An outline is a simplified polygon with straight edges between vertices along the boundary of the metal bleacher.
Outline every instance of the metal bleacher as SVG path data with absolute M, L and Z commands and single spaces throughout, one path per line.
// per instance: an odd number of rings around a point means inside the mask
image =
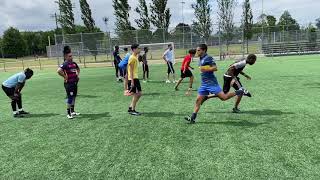
M 262 49 L 263 53 L 267 56 L 276 56 L 302 54 L 320 54 L 320 40 L 315 41 L 317 42 L 303 41 L 284 42 L 278 43 L 266 43 L 262 45 Z

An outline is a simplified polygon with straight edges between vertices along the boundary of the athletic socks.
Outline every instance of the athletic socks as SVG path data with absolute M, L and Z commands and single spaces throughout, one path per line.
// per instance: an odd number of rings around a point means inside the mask
M 191 120 L 194 121 L 195 121 L 195 120 L 197 117 L 197 113 L 193 113 L 191 117 Z
M 130 108 L 129 106 L 128 111 L 129 113 L 133 111 L 131 106 Z

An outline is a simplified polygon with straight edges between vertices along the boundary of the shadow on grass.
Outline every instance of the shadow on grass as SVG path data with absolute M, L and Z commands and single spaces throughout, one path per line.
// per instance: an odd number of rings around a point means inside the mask
M 143 96 L 160 96 L 161 95 L 161 93 L 143 93 Z M 163 94 L 163 93 L 162 94 Z
M 78 96 L 78 97 L 83 98 L 93 98 L 91 99 L 96 98 L 100 97 L 99 96 L 91 95 L 87 95 L 81 94 L 79 95 Z
M 59 116 L 59 114 L 51 113 L 44 113 L 42 114 L 34 114 L 24 115 L 24 118 L 48 118 L 56 116 Z
M 178 114 L 171 112 L 146 112 L 141 114 L 143 115 L 141 116 L 150 117 L 170 117 L 179 116 L 183 116 L 186 114 Z
M 198 124 L 211 124 L 224 125 L 231 126 L 246 127 L 256 127 L 260 125 L 266 124 L 268 123 L 260 123 L 250 122 L 246 120 L 243 120 L 239 121 L 232 121 L 216 122 L 198 122 Z
M 234 115 L 248 114 L 260 116 L 269 116 L 267 115 L 275 116 L 279 116 L 283 115 L 294 114 L 293 112 L 285 112 L 278 110 L 267 109 L 263 109 L 261 110 L 257 110 L 241 111 L 241 113 L 237 114 Z M 224 114 L 229 114 L 233 113 L 229 111 L 227 112 L 208 112 L 214 114 L 216 113 L 219 114 L 219 113 Z
M 306 86 L 309 88 L 320 88 L 320 83 L 319 82 L 315 82 L 313 83 L 307 83 L 303 85 Z
M 112 117 L 109 112 L 103 112 L 105 113 L 90 114 L 80 114 L 82 115 L 75 117 L 78 119 L 82 119 L 95 120 L 104 118 L 108 118 Z

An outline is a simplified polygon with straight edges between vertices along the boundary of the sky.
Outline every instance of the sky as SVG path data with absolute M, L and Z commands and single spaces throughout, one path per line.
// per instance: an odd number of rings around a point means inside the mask
M 55 20 L 50 16 L 59 10 L 55 0 L 0 0 L 0 35 L 2 35 L 4 30 L 11 26 L 19 29 L 23 31 L 27 31 L 46 30 L 55 28 Z M 263 7 L 263 13 L 273 15 L 277 18 L 280 17 L 284 10 L 288 10 L 295 19 L 301 24 L 305 26 L 310 23 L 314 23 L 315 19 L 320 17 L 319 11 L 320 1 L 310 0 L 264 0 Z M 92 10 L 96 25 L 105 31 L 107 29 L 112 31 L 114 27 L 115 18 L 113 14 L 112 0 L 87 0 Z M 173 27 L 183 20 L 182 15 L 182 0 L 168 0 L 168 6 L 171 10 L 172 15 L 170 27 L 171 25 Z M 191 24 L 194 17 L 191 5 L 196 0 L 185 0 L 183 15 L 184 14 L 185 23 Z M 252 9 L 253 9 L 254 20 L 257 21 L 258 17 L 262 12 L 262 0 L 251 0 Z M 74 10 L 76 22 L 78 24 L 83 24 L 80 17 L 81 13 L 78 0 L 71 0 L 74 4 Z M 242 11 L 241 5 L 244 0 L 238 0 L 238 4 L 235 10 L 235 22 L 240 22 Z M 130 16 L 133 25 L 135 25 L 134 20 L 138 15 L 132 11 L 136 8 L 138 0 L 128 0 L 132 10 Z M 216 4 L 215 0 L 211 0 L 211 4 L 213 8 L 212 13 L 212 18 L 214 23 L 216 22 L 217 12 Z M 107 28 L 102 20 L 104 16 L 109 17 L 110 20 Z M 152 1 L 150 0 L 146 0 L 148 4 Z

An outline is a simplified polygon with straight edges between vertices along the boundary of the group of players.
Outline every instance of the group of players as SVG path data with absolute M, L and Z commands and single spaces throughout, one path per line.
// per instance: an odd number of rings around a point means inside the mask
M 224 75 L 224 83 L 223 90 L 220 86 L 214 73 L 218 70 L 214 58 L 207 54 L 208 48 L 206 44 L 202 44 L 198 45 L 197 49 L 193 49 L 189 50 L 189 54 L 184 58 L 181 68 L 181 76 L 178 82 L 175 78 L 173 48 L 171 43 L 163 54 L 163 59 L 168 67 L 166 83 L 172 83 L 169 79 L 171 73 L 173 77 L 173 83 L 176 83 L 175 90 L 177 90 L 181 82 L 186 78 L 190 78 L 189 87 L 186 94 L 191 94 L 194 77 L 192 73 L 193 68 L 189 65 L 196 55 L 200 58 L 199 63 L 199 68 L 201 72 L 201 85 L 198 90 L 198 94 L 192 115 L 184 118 L 192 124 L 196 122 L 197 115 L 202 104 L 209 99 L 214 98 L 218 98 L 223 101 L 230 99 L 237 95 L 235 105 L 232 110 L 235 114 L 240 112 L 239 107 L 240 102 L 243 96 L 251 97 L 251 95 L 241 84 L 239 76 L 241 74 L 249 80 L 252 78 L 243 72 L 247 64 L 251 65 L 255 64 L 257 58 L 255 54 L 251 54 L 245 59 L 240 60 L 230 65 L 227 71 Z M 132 96 L 128 111 L 130 115 L 138 116 L 142 114 L 136 111 L 137 104 L 142 95 L 142 90 L 138 75 L 139 61 L 142 62 L 143 70 L 143 81 L 147 82 L 149 75 L 149 70 L 147 58 L 148 48 L 144 46 L 143 55 L 140 55 L 141 51 L 139 44 L 132 44 L 130 53 L 126 47 L 124 50 L 126 54 L 123 59 L 120 58 L 118 45 L 115 47 L 114 56 L 114 63 L 116 71 L 116 76 L 118 81 L 124 81 L 125 96 Z M 71 48 L 67 46 L 63 49 L 64 59 L 64 63 L 58 68 L 57 72 L 64 80 L 64 85 L 67 96 L 66 102 L 67 106 L 67 118 L 72 119 L 76 116 L 81 115 L 75 111 L 75 104 L 77 95 L 80 70 L 79 66 L 73 60 Z M 29 68 L 22 72 L 12 76 L 2 83 L 2 88 L 5 93 L 11 100 L 11 104 L 14 117 L 18 118 L 30 113 L 23 110 L 22 105 L 22 98 L 21 91 L 25 84 L 26 80 L 30 79 L 33 75 L 33 71 Z M 232 86 L 236 91 L 230 92 Z

